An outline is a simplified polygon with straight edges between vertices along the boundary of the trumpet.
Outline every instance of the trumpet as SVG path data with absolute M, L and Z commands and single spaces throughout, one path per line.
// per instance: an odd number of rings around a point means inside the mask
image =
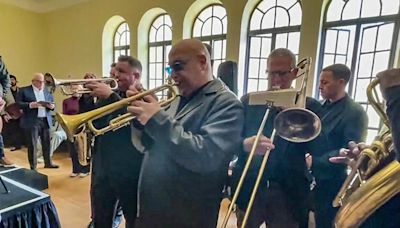
M 263 105 L 267 104 L 267 108 L 259 128 L 254 142 L 233 197 L 227 212 L 225 216 L 221 227 L 226 227 L 243 184 L 255 153 L 258 142 L 263 132 L 269 113 L 271 107 L 290 107 L 276 115 L 274 122 L 274 129 L 270 138 L 272 142 L 276 134 L 289 141 L 297 143 L 310 141 L 317 137 L 321 130 L 321 122 L 318 116 L 314 113 L 305 109 L 307 81 L 311 62 L 311 58 L 305 58 L 296 65 L 300 72 L 296 77 L 304 76 L 299 90 L 291 89 L 284 89 L 251 93 L 249 97 L 249 105 Z M 258 174 L 241 227 L 245 227 L 253 205 L 257 191 L 269 157 L 270 150 L 267 150 L 262 161 Z
M 54 87 L 52 88 L 60 87 L 63 94 L 68 95 L 72 95 L 77 93 L 80 94 L 84 94 L 89 93 L 92 91 L 89 89 L 85 88 L 85 84 L 91 82 L 102 82 L 110 85 L 110 86 L 112 90 L 116 90 L 118 88 L 118 84 L 116 79 L 112 78 L 107 78 L 105 77 L 97 79 L 76 79 L 58 80 L 51 74 L 50 73 L 46 73 L 46 78 L 47 78 L 46 82 L 47 86 Z M 74 85 L 78 85 L 81 87 L 77 90 L 74 90 L 70 87 Z
M 159 101 L 160 106 L 163 107 L 171 103 L 176 97 L 177 93 L 173 85 L 165 84 L 165 85 L 149 90 L 140 93 L 130 97 L 122 99 L 118 101 L 102 107 L 95 109 L 91 111 L 75 115 L 67 115 L 59 113 L 56 113 L 56 118 L 57 120 L 65 131 L 67 135 L 69 140 L 73 141 L 74 136 L 86 130 L 86 128 L 95 136 L 101 135 L 107 132 L 112 130 L 116 130 L 129 124 L 129 122 L 136 117 L 130 113 L 126 113 L 115 118 L 111 120 L 107 126 L 99 129 L 94 126 L 93 121 L 105 116 L 119 109 L 128 106 L 132 101 L 139 100 L 148 95 L 150 95 L 166 90 L 172 95 L 169 98 Z

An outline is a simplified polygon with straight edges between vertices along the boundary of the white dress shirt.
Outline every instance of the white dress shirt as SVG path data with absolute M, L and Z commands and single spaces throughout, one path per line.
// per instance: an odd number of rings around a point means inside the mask
M 44 94 L 43 90 L 44 89 L 40 90 L 34 86 L 32 86 L 33 88 L 36 99 L 37 102 L 41 101 L 45 101 L 45 97 Z M 38 110 L 38 117 L 41 118 L 46 117 L 46 108 L 44 107 L 39 107 Z

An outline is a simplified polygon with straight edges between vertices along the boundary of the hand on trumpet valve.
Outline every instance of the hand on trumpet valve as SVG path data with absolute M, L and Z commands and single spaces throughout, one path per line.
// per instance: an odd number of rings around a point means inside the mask
M 151 117 L 161 110 L 161 107 L 155 95 L 146 95 L 148 96 L 144 96 L 141 100 L 136 100 L 130 103 L 130 104 L 127 109 L 127 111 L 133 114 L 136 118 L 142 125 L 146 125 L 146 124 Z M 130 97 L 139 94 L 139 88 L 136 86 L 131 86 L 127 92 L 127 96 Z
M 107 99 L 113 92 L 111 88 L 108 84 L 98 81 L 90 81 L 84 85 L 84 87 L 90 89 L 92 92 L 90 94 L 95 97 L 97 97 L 101 99 Z
M 263 155 L 265 154 L 267 150 L 271 150 L 275 148 L 275 146 L 270 139 L 264 136 L 260 136 L 260 138 L 257 145 L 255 153 L 258 155 Z M 243 141 L 243 148 L 246 152 L 250 152 L 252 148 L 256 138 L 256 136 L 252 136 L 247 138 Z
M 329 161 L 333 163 L 340 164 L 345 164 L 351 167 L 355 165 L 356 164 L 356 160 L 359 155 L 363 149 L 367 147 L 368 146 L 364 143 L 360 143 L 356 144 L 353 140 L 348 143 L 348 149 L 344 148 L 340 149 L 339 154 L 338 156 L 333 157 L 329 158 Z

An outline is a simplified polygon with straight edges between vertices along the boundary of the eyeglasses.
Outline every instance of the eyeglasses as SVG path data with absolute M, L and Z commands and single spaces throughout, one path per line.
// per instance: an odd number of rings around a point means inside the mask
M 266 74 L 270 76 L 277 76 L 281 77 L 286 75 L 292 72 L 294 70 L 292 69 L 288 70 L 290 71 L 270 71 L 266 70 Z
M 183 70 L 185 65 L 188 63 L 178 61 L 174 63 L 165 68 L 165 72 L 166 71 L 168 75 L 172 75 L 173 72 L 178 72 Z

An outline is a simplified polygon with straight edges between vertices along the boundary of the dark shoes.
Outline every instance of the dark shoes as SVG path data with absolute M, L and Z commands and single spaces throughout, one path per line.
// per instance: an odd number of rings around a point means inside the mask
M 60 167 L 59 166 L 55 164 L 48 164 L 50 165 L 45 165 L 44 168 L 56 169 Z
M 14 147 L 10 149 L 10 151 L 14 151 L 22 149 L 21 148 L 21 146 L 17 146 L 19 147 Z

